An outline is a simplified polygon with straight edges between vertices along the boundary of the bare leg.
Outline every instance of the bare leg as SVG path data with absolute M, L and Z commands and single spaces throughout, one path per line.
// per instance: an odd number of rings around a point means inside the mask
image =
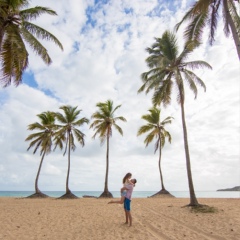
M 132 212 L 128 211 L 129 225 L 129 227 L 132 226 L 132 218 L 131 213 Z
M 126 219 L 125 224 L 128 224 L 128 214 L 126 210 L 125 211 L 125 215 Z
M 125 197 L 123 196 L 122 195 L 120 200 L 112 200 L 109 202 L 107 203 L 109 204 L 114 203 L 123 204 Z
M 129 220 L 129 227 L 132 226 L 132 219 L 131 212 L 130 211 L 126 211 L 125 209 L 126 215 L 126 219 L 127 219 L 126 223 L 128 223 Z

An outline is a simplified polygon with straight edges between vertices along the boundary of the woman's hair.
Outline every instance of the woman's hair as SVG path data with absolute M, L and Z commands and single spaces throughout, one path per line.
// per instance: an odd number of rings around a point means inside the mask
M 128 178 L 131 178 L 132 174 L 130 173 L 128 173 L 124 176 L 123 181 L 123 185 L 125 183 Z

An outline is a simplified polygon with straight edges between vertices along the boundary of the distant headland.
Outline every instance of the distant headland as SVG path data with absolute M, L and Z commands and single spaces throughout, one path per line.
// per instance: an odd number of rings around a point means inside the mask
M 240 191 L 240 186 L 235 186 L 237 187 L 223 189 L 219 189 L 216 191 Z

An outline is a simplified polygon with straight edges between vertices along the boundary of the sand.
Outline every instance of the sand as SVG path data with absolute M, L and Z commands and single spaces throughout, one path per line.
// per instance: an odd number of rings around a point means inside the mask
M 226 240 L 240 240 L 240 199 L 197 199 L 202 204 L 206 204 L 214 207 L 219 210 L 215 213 L 195 213 L 190 211 L 190 209 L 183 206 L 189 203 L 189 199 L 175 198 L 132 198 L 132 208 L 133 224 L 131 228 L 124 223 L 125 219 L 123 206 L 118 204 L 107 204 L 108 199 L 82 198 L 71 200 L 59 200 L 51 198 L 43 199 L 21 199 L 0 197 L 0 239 L 9 240 L 28 240 L 32 239 L 71 240 L 79 239 L 84 240 L 118 240 L 123 239 L 152 240 L 157 239 L 161 240 L 186 239 L 203 240 L 207 239 Z

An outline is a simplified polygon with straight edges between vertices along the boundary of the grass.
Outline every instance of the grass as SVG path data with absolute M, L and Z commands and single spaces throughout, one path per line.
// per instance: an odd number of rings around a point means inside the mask
M 214 213 L 218 212 L 218 209 L 214 207 L 206 205 L 201 205 L 197 206 L 191 207 L 191 212 L 198 213 Z

